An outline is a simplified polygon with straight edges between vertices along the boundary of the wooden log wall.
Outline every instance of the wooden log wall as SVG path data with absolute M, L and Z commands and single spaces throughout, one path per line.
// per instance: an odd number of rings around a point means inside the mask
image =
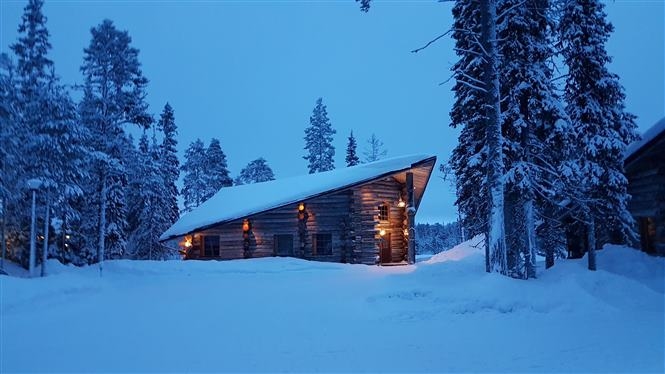
M 298 224 L 298 203 L 292 204 L 252 216 L 248 217 L 251 224 L 250 247 L 251 257 L 265 257 L 275 255 L 274 235 L 293 235 L 293 256 L 320 261 L 341 261 L 343 256 L 342 251 L 349 250 L 347 241 L 349 225 L 344 223 L 348 221 L 352 193 L 350 189 L 304 201 L 308 215 L 305 235 L 304 252 L 300 254 L 301 243 Z M 193 249 L 201 245 L 200 237 L 208 235 L 219 235 L 221 251 L 217 259 L 226 259 L 243 258 L 243 247 L 242 226 L 243 218 L 227 223 L 218 225 L 194 234 Z M 313 254 L 313 235 L 318 233 L 332 235 L 332 254 Z
M 661 137 L 659 141 L 652 145 L 636 159 L 626 165 L 626 175 L 629 181 L 628 192 L 632 197 L 628 204 L 629 210 L 636 220 L 648 217 L 654 220 L 655 226 L 655 237 L 651 238 L 654 247 L 652 253 L 665 256 L 665 137 Z
M 360 228 L 356 235 L 361 237 L 361 247 L 356 249 L 361 263 L 378 263 L 380 259 L 379 246 L 381 239 L 379 232 L 383 228 L 391 237 L 391 262 L 400 262 L 406 260 L 406 239 L 403 232 L 405 216 L 405 208 L 398 207 L 397 204 L 400 194 L 406 199 L 405 186 L 390 176 L 382 180 L 369 183 L 359 186 L 355 195 L 359 199 L 356 204 L 357 208 L 360 212 Z M 379 207 L 383 203 L 389 207 L 389 221 L 383 221 L 379 220 Z
M 272 256 L 276 255 L 274 235 L 293 235 L 293 257 L 322 261 L 376 264 L 380 261 L 379 245 L 381 241 L 380 230 L 384 229 L 391 237 L 391 255 L 390 262 L 399 262 L 406 261 L 407 249 L 407 238 L 404 234 L 406 222 L 405 208 L 397 206 L 400 194 L 406 202 L 406 193 L 405 186 L 394 178 L 390 177 L 304 201 L 307 213 L 306 232 L 302 243 L 299 227 L 298 210 L 299 202 L 248 217 L 251 223 L 250 240 L 250 257 L 254 258 Z M 188 258 L 198 258 L 205 259 L 202 236 L 211 235 L 220 236 L 220 250 L 218 255 L 210 258 L 219 259 L 236 259 L 244 257 L 242 224 L 244 219 L 240 219 L 203 230 L 193 235 L 193 245 Z M 332 254 L 314 254 L 313 235 L 319 233 L 332 234 Z M 379 219 L 379 208 L 380 204 L 387 204 L 389 211 L 389 218 L 386 222 Z

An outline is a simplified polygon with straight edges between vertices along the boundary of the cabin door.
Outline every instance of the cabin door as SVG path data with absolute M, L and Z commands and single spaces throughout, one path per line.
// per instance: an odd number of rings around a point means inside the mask
M 386 233 L 380 240 L 380 257 L 381 263 L 388 263 L 392 262 L 391 238 L 391 233 Z

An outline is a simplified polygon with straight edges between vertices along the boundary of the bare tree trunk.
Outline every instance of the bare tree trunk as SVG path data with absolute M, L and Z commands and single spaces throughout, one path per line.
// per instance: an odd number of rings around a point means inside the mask
M 597 270 L 596 263 L 596 244 L 595 223 L 594 218 L 590 216 L 587 233 L 588 249 L 588 269 L 593 271 Z
M 485 107 L 487 121 L 486 132 L 486 143 L 488 147 L 487 162 L 487 181 L 491 205 L 488 220 L 488 237 L 486 241 L 487 251 L 489 255 L 489 271 L 507 274 L 507 256 L 504 221 L 504 185 L 503 178 L 504 166 L 502 148 L 503 143 L 500 120 L 499 81 L 498 76 L 496 38 L 496 0 L 480 0 L 481 28 L 481 43 L 484 50 L 484 62 L 483 77 L 486 98 Z
M 36 230 L 35 225 L 36 227 L 36 192 L 33 188 L 32 191 L 31 225 L 30 240 L 29 265 L 29 271 L 30 277 L 34 277 L 34 272 L 36 256 L 36 245 L 35 240 Z
M 1 241 L 0 245 L 1 245 L 2 256 L 0 260 L 0 269 L 4 269 L 4 263 L 6 256 L 6 219 L 7 215 L 6 210 L 7 208 L 6 203 L 6 199 L 3 195 L 2 200 L 2 225 L 0 229 L 0 237 Z
M 42 255 L 41 277 L 44 277 L 46 274 L 46 264 L 48 252 L 49 229 L 50 223 L 50 192 L 47 192 L 47 197 L 45 218 L 44 225 L 44 239 Z
M 106 184 L 107 184 L 105 172 L 102 172 L 102 177 L 101 184 L 102 182 L 100 197 L 100 217 L 98 251 L 98 260 L 99 264 L 100 276 L 101 277 L 103 273 L 103 263 L 105 256 L 104 245 L 105 247 L 105 243 L 106 209 Z
M 529 197 L 525 199 L 523 206 L 524 210 L 525 232 L 526 239 L 525 242 L 526 246 L 525 250 L 526 274 L 527 279 L 530 278 L 536 278 L 536 249 L 534 203 L 532 198 Z

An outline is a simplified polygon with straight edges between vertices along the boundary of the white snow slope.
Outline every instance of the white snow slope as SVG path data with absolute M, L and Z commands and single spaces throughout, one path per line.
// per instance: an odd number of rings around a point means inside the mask
M 598 253 L 598 272 L 586 271 L 585 260 L 562 261 L 535 280 L 522 281 L 484 272 L 483 252 L 467 243 L 413 266 L 383 267 L 321 263 L 282 258 L 227 261 L 107 262 L 101 280 L 96 267 L 76 268 L 51 266 L 53 274 L 40 280 L 0 276 L 0 372 L 255 372 L 259 371 L 410 372 L 478 371 L 483 372 L 664 372 L 664 259 L 649 257 L 636 250 L 611 245 Z

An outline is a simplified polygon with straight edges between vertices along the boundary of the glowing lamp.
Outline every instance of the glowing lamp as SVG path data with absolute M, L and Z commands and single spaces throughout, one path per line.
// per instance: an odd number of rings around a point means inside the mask
M 404 236 L 409 236 L 409 232 L 408 229 L 405 229 L 403 230 Z
M 185 238 L 183 245 L 184 247 L 188 248 L 192 247 L 192 237 L 189 237 L 189 236 Z
M 299 212 L 303 212 L 305 210 L 305 206 L 304 203 L 300 203 L 298 206 L 298 210 Z
M 70 239 L 70 235 L 65 235 L 66 240 L 67 239 Z
M 250 222 L 246 219 L 243 221 L 242 228 L 244 232 L 248 232 L 250 228 L 249 223 Z
M 379 232 L 379 235 L 383 237 L 384 235 L 385 237 L 386 231 L 385 229 L 381 229 Z
M 406 205 L 405 201 L 403 200 L 401 196 L 400 196 L 398 201 L 397 206 L 401 208 L 404 208 Z

